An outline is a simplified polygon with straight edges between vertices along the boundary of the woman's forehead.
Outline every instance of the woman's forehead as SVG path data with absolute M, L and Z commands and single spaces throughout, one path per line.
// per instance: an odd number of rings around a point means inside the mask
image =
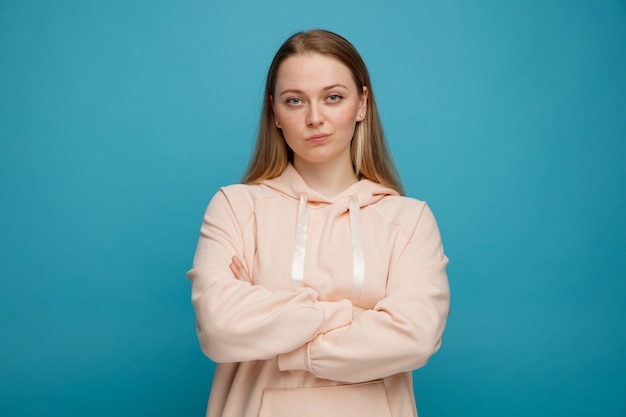
M 336 58 L 329 56 L 316 53 L 309 53 L 295 55 L 285 59 L 281 64 L 277 72 L 276 89 L 279 94 L 285 89 L 306 90 L 324 89 L 336 85 L 341 85 L 347 88 L 356 88 L 351 71 L 348 67 Z

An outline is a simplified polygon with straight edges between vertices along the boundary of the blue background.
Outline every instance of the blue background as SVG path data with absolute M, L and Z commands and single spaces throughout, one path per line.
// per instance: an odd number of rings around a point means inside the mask
M 409 195 L 428 201 L 437 216 L 451 263 L 452 310 L 442 350 L 414 375 L 420 417 L 495 416 L 626 416 L 626 2 L 614 0 L 472 1 L 272 1 L 57 1 L 0 0 L 0 415 L 5 416 L 203 416 L 214 367 L 198 348 L 185 273 L 190 267 L 204 207 L 219 186 L 239 181 L 254 141 L 266 70 L 276 49 L 292 32 L 317 26 L 337 31 L 355 44 L 368 64 L 388 137 Z

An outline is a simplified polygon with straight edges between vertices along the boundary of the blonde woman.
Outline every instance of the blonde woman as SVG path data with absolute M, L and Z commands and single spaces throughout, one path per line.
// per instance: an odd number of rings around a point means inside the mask
M 417 416 L 411 371 L 424 365 L 439 348 L 449 309 L 449 288 L 446 273 L 447 262 L 434 216 L 425 203 L 405 196 L 385 142 L 367 69 L 355 48 L 341 36 L 321 29 L 294 34 L 280 47 L 269 69 L 256 149 L 242 183 L 222 188 L 212 199 L 205 214 L 192 269 L 188 272 L 197 322 L 197 333 L 203 352 L 217 364 L 206 415 L 210 417 L 296 416 L 387 417 Z

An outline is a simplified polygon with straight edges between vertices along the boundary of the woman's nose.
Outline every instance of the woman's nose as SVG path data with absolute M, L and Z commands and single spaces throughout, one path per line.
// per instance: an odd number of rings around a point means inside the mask
M 321 125 L 324 121 L 323 112 L 319 105 L 315 104 L 309 104 L 308 111 L 306 121 L 307 126 L 313 127 Z

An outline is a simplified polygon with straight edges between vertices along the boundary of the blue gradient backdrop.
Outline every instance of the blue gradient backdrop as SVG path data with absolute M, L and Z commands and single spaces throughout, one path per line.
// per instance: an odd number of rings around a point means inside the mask
M 254 139 L 265 73 L 276 47 L 293 31 L 320 26 L 342 33 L 358 47 L 370 69 L 386 130 L 409 195 L 428 201 L 437 215 L 451 262 L 449 272 L 453 295 L 452 313 L 442 349 L 426 367 L 414 373 L 420 417 L 626 416 L 626 3 L 622 1 L 372 1 L 274 1 L 58 1 L 0 0 L 0 416 L 202 416 L 214 368 L 198 349 L 185 272 L 190 266 L 203 210 L 217 187 L 238 181 L 248 159 Z

